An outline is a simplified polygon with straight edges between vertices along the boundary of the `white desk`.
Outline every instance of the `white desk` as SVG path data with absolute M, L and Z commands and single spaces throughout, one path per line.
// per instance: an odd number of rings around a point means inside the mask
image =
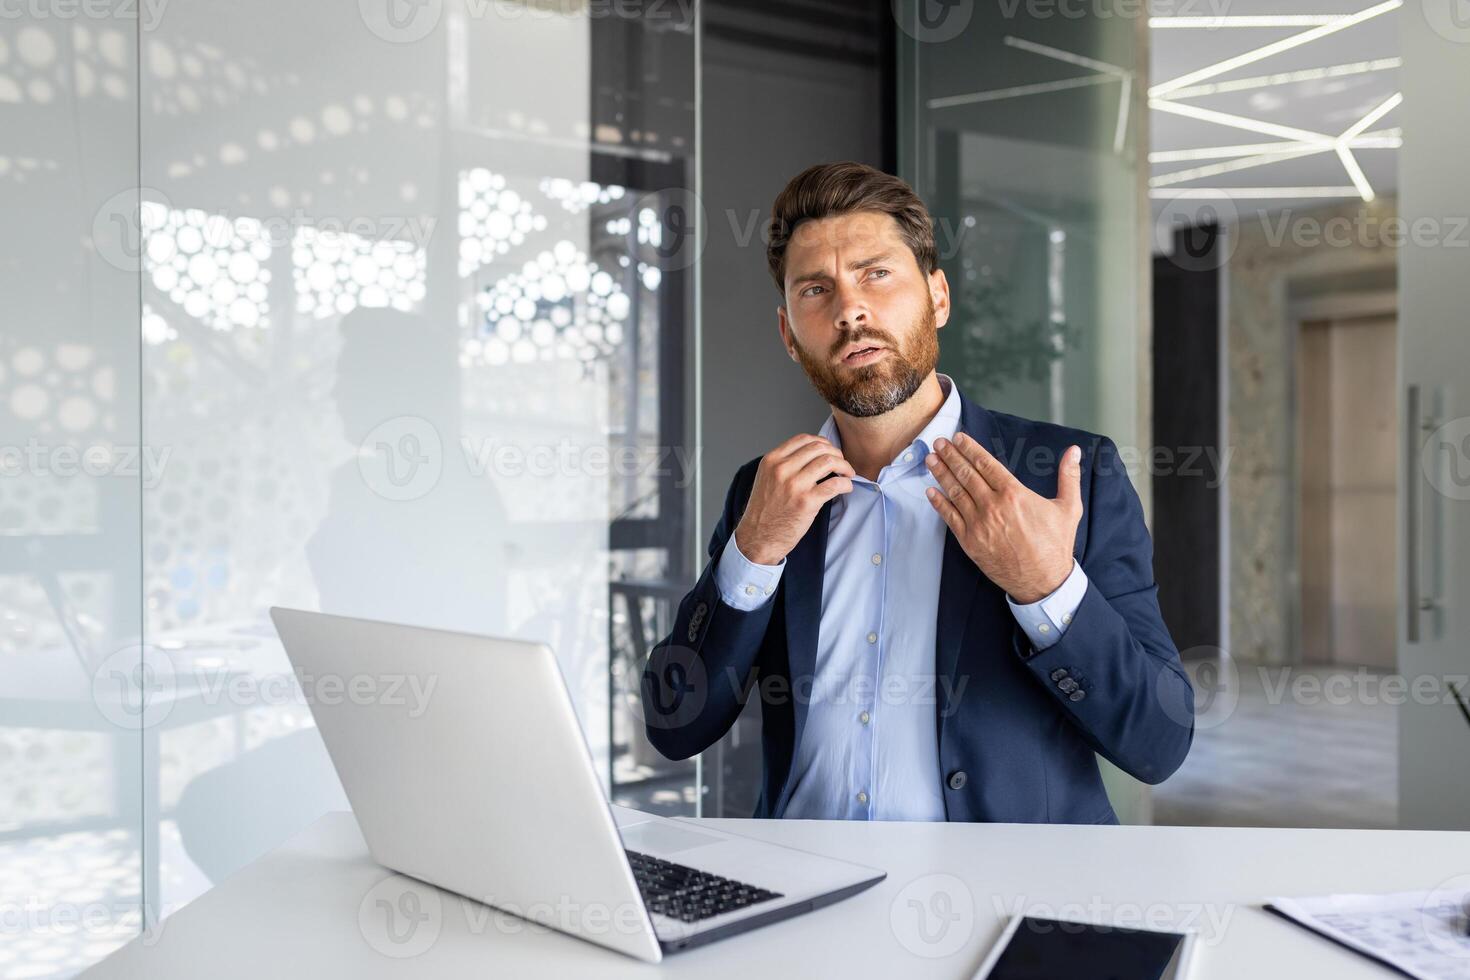
M 359 925 L 359 908 L 389 872 L 371 862 L 351 814 L 335 812 L 167 919 L 155 936 L 134 941 L 83 975 L 90 979 L 150 980 L 332 978 L 638 977 L 765 978 L 785 977 L 969 977 L 1009 914 L 1021 905 L 1043 913 L 1107 902 L 1102 911 L 1130 915 L 1194 915 L 1203 939 L 1197 963 L 1199 978 L 1385 978 L 1388 971 L 1258 908 L 1261 899 L 1275 895 L 1427 889 L 1470 868 L 1470 833 L 1143 827 L 852 823 L 846 822 L 721 820 L 721 828 L 881 867 L 890 873 L 885 882 L 837 905 L 669 958 L 656 967 L 532 925 L 488 915 L 484 907 L 432 889 L 418 912 L 428 915 L 437 897 L 440 910 L 396 947 L 379 927 Z M 919 936 L 913 899 L 938 912 L 949 902 L 950 931 L 940 936 L 937 917 L 929 919 L 931 944 Z M 423 951 L 405 959 L 384 954 L 415 948 Z M 389 884 L 394 899 L 405 878 Z

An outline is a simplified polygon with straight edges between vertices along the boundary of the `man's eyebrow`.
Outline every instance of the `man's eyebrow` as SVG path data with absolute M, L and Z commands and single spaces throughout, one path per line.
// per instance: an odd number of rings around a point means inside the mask
M 880 254 L 849 263 L 848 269 L 854 271 L 870 267 L 870 266 L 889 261 L 892 256 L 892 251 L 887 251 Z
M 867 268 L 891 260 L 893 254 L 890 250 L 877 255 L 853 261 L 847 264 L 848 271 L 855 271 Z M 830 281 L 832 277 L 824 270 L 816 270 L 795 276 L 791 280 L 792 286 L 808 282 L 823 282 Z

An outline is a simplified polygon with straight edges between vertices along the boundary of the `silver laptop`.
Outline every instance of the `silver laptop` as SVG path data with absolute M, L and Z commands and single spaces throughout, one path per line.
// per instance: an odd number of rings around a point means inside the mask
M 545 645 L 272 607 L 274 621 L 374 859 L 386 867 L 519 916 L 654 963 L 665 954 L 740 933 L 839 901 L 883 880 L 883 871 L 608 804 L 553 652 Z

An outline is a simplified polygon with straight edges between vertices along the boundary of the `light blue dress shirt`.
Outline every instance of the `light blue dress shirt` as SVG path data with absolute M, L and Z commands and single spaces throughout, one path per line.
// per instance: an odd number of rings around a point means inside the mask
M 960 422 L 962 403 L 950 377 L 939 375 L 946 401 L 913 442 L 880 471 L 876 482 L 854 476 L 854 491 L 835 499 L 830 514 L 816 664 L 807 717 L 793 769 L 794 786 L 784 816 L 800 819 L 945 820 L 935 721 L 938 695 L 935 673 L 936 619 L 946 526 L 925 496 L 928 487 L 938 485 L 923 461 L 937 438 L 953 439 Z M 1058 641 L 1087 590 L 1087 578 L 1075 560 L 1071 574 L 1053 594 L 1033 604 L 1009 604 L 1017 620 L 1038 651 Z M 771 601 L 785 564 L 757 565 L 741 554 L 732 536 L 715 571 L 723 602 L 748 611 Z M 835 420 L 830 417 L 819 433 L 841 448 Z M 794 696 L 805 697 L 809 681 L 793 678 Z

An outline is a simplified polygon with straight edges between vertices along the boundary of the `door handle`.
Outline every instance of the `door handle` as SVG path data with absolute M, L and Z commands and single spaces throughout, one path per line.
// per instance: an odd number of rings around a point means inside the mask
M 1428 436 L 1436 430 L 1438 422 L 1434 415 L 1424 415 L 1420 386 L 1408 385 L 1405 417 L 1407 442 L 1403 485 L 1405 496 L 1405 568 L 1406 641 L 1417 644 L 1421 638 L 1420 620 L 1422 615 L 1437 609 L 1438 601 L 1431 595 L 1424 595 L 1422 589 L 1422 559 L 1420 551 L 1423 534 L 1422 500 L 1423 470 L 1422 453 Z

